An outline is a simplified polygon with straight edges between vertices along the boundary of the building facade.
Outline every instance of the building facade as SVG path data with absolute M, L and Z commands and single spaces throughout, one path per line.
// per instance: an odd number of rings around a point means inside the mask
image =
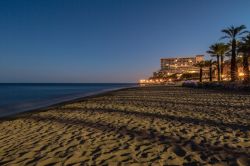
M 161 69 L 153 73 L 153 76 L 148 79 L 144 80 L 140 80 L 140 83 L 156 83 L 169 82 L 176 81 L 189 78 L 187 79 L 199 79 L 199 76 L 200 68 L 194 65 L 198 63 L 204 61 L 204 55 L 195 55 L 197 56 L 193 56 L 174 58 L 162 58 L 160 61 Z M 206 68 L 203 68 L 203 74 L 204 78 L 209 76 L 208 75 L 208 71 L 210 71 Z
M 161 68 L 159 72 L 161 72 L 169 74 L 177 74 L 188 73 L 192 73 L 199 72 L 199 68 L 194 66 L 197 63 L 204 61 L 204 55 L 197 55 L 193 57 L 171 58 L 162 58 L 161 61 Z

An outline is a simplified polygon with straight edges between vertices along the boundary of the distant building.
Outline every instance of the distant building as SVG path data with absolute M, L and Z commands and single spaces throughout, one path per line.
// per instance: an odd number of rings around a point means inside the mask
M 172 58 L 163 58 L 159 61 L 161 62 L 160 70 L 157 71 L 153 73 L 153 76 L 148 79 L 144 80 L 140 80 L 140 83 L 149 83 L 151 84 L 156 83 L 169 82 L 182 79 L 182 77 L 186 80 L 188 75 L 189 77 L 190 75 L 189 79 L 198 79 L 199 77 L 200 68 L 199 67 L 195 67 L 195 64 L 204 61 L 204 55 L 197 55 L 195 56 L 186 57 Z M 203 68 L 203 77 L 206 78 L 208 77 L 208 70 L 207 68 Z M 183 77 L 185 73 L 186 77 Z
M 199 62 L 204 61 L 204 55 L 197 55 L 193 57 L 189 57 L 173 58 L 162 58 L 161 61 L 161 68 L 159 72 L 167 74 L 175 74 L 180 73 L 178 74 L 187 73 L 192 73 L 199 72 L 199 68 L 194 66 L 195 64 Z

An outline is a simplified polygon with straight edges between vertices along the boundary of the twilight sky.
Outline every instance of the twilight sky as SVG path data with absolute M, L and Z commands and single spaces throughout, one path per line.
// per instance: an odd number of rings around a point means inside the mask
M 137 0 L 0 0 L 0 82 L 88 82 L 135 82 L 141 78 L 145 78 L 149 76 L 160 67 L 160 58 L 189 55 L 204 54 L 210 45 L 218 41 L 222 34 L 220 30 L 228 26 L 245 24 L 250 30 L 250 0 Z

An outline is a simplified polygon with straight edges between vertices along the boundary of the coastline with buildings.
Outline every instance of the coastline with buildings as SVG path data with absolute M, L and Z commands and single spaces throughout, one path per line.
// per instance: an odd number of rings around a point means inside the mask
M 230 49 L 225 43 L 215 43 L 208 52 L 217 60 L 206 60 L 204 55 L 200 55 L 166 58 L 160 59 L 160 69 L 154 73 L 148 80 L 141 80 L 141 84 L 157 84 L 157 86 L 142 86 L 118 90 L 78 99 L 52 107 L 15 115 L 0 119 L 0 165 L 42 165 L 231 165 L 248 166 L 250 162 L 250 117 L 250 94 L 246 91 L 230 91 L 212 90 L 204 88 L 188 88 L 184 86 L 176 86 L 176 82 L 191 82 L 223 84 L 223 82 L 249 86 L 249 60 L 248 47 L 242 43 L 242 48 L 236 49 Z M 228 53 L 229 57 L 224 59 Z M 175 84 L 170 86 L 164 84 Z
M 0 162 L 0 166 L 250 166 L 250 0 L 81 0 L 0 0 Z
M 153 76 L 148 79 L 142 80 L 140 80 L 140 83 L 163 83 L 170 82 L 174 81 L 181 80 L 183 74 L 189 74 L 196 77 L 199 72 L 199 68 L 194 65 L 198 63 L 204 61 L 204 55 L 197 55 L 195 56 L 184 56 L 168 58 L 164 58 L 160 59 L 160 70 L 153 73 Z
M 205 55 L 196 55 L 194 56 L 180 56 L 169 58 L 161 58 L 160 61 L 160 69 L 157 71 L 153 72 L 152 76 L 147 79 L 143 79 L 139 80 L 140 85 L 141 84 L 162 84 L 174 82 L 180 82 L 190 80 L 195 81 L 199 81 L 200 67 L 196 66 L 196 64 L 207 61 L 205 59 Z M 231 70 L 230 59 L 225 59 L 227 60 L 223 61 L 223 66 L 221 76 L 222 81 L 226 81 L 230 80 L 230 72 Z M 243 65 L 241 64 L 242 62 L 243 55 L 241 52 L 238 56 L 237 61 L 238 66 L 237 68 L 239 80 L 243 80 L 244 72 Z M 218 81 L 218 71 L 216 70 L 217 66 L 218 65 L 214 62 L 212 65 L 212 78 L 214 81 Z M 203 80 L 205 81 L 209 81 L 209 66 L 204 65 L 203 70 Z M 250 59 L 249 57 L 248 62 L 250 64 Z M 250 71 L 250 66 L 248 67 Z

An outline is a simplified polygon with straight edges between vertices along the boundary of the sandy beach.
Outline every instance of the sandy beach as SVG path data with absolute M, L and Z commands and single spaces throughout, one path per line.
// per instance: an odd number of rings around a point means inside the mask
M 122 165 L 217 165 L 248 165 L 250 160 L 250 94 L 242 92 L 229 92 L 168 86 L 162 87 L 157 86 L 153 87 L 145 87 L 133 88 L 111 92 L 105 94 L 87 98 L 77 102 L 63 105 L 43 111 L 39 111 L 20 114 L 14 117 L 2 119 L 0 122 L 0 165 Z

